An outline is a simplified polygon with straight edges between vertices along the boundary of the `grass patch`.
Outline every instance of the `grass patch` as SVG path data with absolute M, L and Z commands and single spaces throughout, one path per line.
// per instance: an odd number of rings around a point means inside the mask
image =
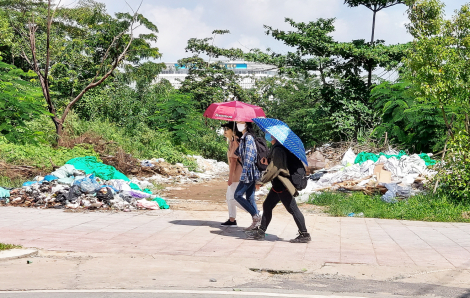
M 321 206 L 327 206 L 327 212 L 334 216 L 345 216 L 352 212 L 357 213 L 364 212 L 364 217 L 375 218 L 413 220 L 443 222 L 470 222 L 469 213 L 470 209 L 469 205 L 456 204 L 444 195 L 437 195 L 423 194 L 417 195 L 406 200 L 399 201 L 398 203 L 386 203 L 381 200 L 380 196 L 369 196 L 362 193 L 356 192 L 348 194 L 331 192 L 325 192 L 320 194 L 313 194 L 308 203 Z
M 76 114 L 71 113 L 67 119 L 65 126 L 67 135 L 71 138 L 78 137 L 84 134 L 91 134 L 101 136 L 104 140 L 113 142 L 114 146 L 109 147 L 121 148 L 127 153 L 131 154 L 135 157 L 140 159 L 163 158 L 170 163 L 182 163 L 191 170 L 195 170 L 197 166 L 195 160 L 186 156 L 188 154 L 198 154 L 198 152 L 189 151 L 174 144 L 172 138 L 172 134 L 166 131 L 157 131 L 150 128 L 143 123 L 134 129 L 127 129 L 109 121 L 105 120 L 95 120 L 87 121 L 80 119 Z M 31 123 L 32 128 L 43 132 L 46 137 L 46 142 L 51 144 L 54 143 L 54 136 L 55 130 L 50 119 L 44 117 Z M 108 154 L 114 154 L 112 151 Z M 77 155 L 76 157 L 85 155 Z
M 23 165 L 29 165 L 49 171 L 52 170 L 51 160 L 54 165 L 61 166 L 71 158 L 83 156 L 99 156 L 90 145 L 85 144 L 76 146 L 72 149 L 60 147 L 56 148 L 49 145 L 43 144 L 34 145 L 30 144 L 24 145 L 9 143 L 4 140 L 0 140 L 0 159 L 10 164 Z
M 21 187 L 23 183 L 27 181 L 26 179 L 16 178 L 12 178 L 14 179 L 4 176 L 0 176 L 0 187 L 15 188 L 19 188 Z
M 106 147 L 105 154 L 114 155 L 119 148 L 139 159 L 163 158 L 170 164 L 181 163 L 193 171 L 198 167 L 195 160 L 186 155 L 201 155 L 207 158 L 212 158 L 225 161 L 227 147 L 222 136 L 218 136 L 213 130 L 207 128 L 207 133 L 201 136 L 193 135 L 185 142 L 175 142 L 176 133 L 167 131 L 163 129 L 156 130 L 143 123 L 138 124 L 135 128 L 126 128 L 107 120 L 92 120 L 88 121 L 80 119 L 73 111 L 67 118 L 65 125 L 65 135 L 71 140 L 86 135 L 101 137 Z M 56 147 L 52 145 L 56 143 L 54 126 L 49 117 L 40 117 L 27 124 L 34 131 L 39 131 L 43 133 L 44 138 L 40 144 L 19 144 L 8 142 L 0 137 L 0 159 L 10 164 L 34 166 L 48 172 L 52 170 L 52 163 L 57 166 L 61 166 L 71 158 L 86 156 L 100 156 L 97 152 L 104 153 L 92 144 L 66 145 L 74 148 Z
M 0 243 L 0 251 L 4 250 L 15 249 L 22 248 L 22 246 L 20 245 L 16 245 L 10 244 Z

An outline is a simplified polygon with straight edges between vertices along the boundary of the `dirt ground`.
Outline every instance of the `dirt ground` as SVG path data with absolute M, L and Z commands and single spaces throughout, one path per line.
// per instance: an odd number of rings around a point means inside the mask
M 178 185 L 167 185 L 161 194 L 167 201 L 171 209 L 180 210 L 205 211 L 220 211 L 227 210 L 226 199 L 225 194 L 226 196 L 227 183 L 225 179 L 217 179 L 202 183 Z M 308 204 L 299 204 L 300 209 L 305 213 L 322 214 L 326 215 L 324 211 L 325 207 Z M 259 197 L 257 201 L 258 208 L 262 211 L 262 205 L 265 197 Z M 287 212 L 280 203 L 279 208 L 275 208 L 275 212 Z

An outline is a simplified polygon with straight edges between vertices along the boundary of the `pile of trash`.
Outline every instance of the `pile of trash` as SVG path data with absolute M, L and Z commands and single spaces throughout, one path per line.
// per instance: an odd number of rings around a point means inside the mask
M 396 202 L 402 198 L 407 198 L 420 192 L 424 189 L 424 184 L 437 173 L 432 170 L 432 166 L 436 164 L 435 160 L 431 159 L 432 154 L 419 154 L 408 155 L 403 151 L 398 152 L 394 150 L 390 150 L 385 153 L 381 153 L 361 152 L 356 155 L 350 147 L 343 155 L 340 164 L 330 167 L 327 166 L 328 162 L 319 149 L 313 153 L 308 157 L 309 164 L 310 178 L 306 189 L 304 189 L 296 199 L 301 202 L 306 202 L 311 194 L 326 191 L 361 191 L 367 194 L 379 193 L 383 194 L 381 199 L 387 202 Z
M 187 167 L 180 163 L 177 163 L 173 165 L 168 163 L 162 158 L 154 158 L 150 160 L 142 160 L 141 165 L 143 174 L 141 178 L 145 181 L 151 181 L 157 183 L 177 183 L 181 184 L 196 183 L 207 181 L 214 179 L 221 178 L 228 175 L 229 167 L 227 163 L 211 159 L 206 159 L 201 156 L 192 155 L 187 157 L 192 158 L 196 161 L 197 165 L 196 171 L 189 171 Z M 146 172 L 149 175 L 145 175 Z
M 101 163 L 93 156 L 73 158 L 64 165 L 50 174 L 43 177 L 38 176 L 32 181 L 25 182 L 21 188 L 9 189 L 0 187 L 0 205 L 44 208 L 93 209 L 111 209 L 127 211 L 138 209 L 168 209 L 169 207 L 165 200 L 154 195 L 148 187 L 153 184 L 133 178 L 132 180 L 112 166 Z

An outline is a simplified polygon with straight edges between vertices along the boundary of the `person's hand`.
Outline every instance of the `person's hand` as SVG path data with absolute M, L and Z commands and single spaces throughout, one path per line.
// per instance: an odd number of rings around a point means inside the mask
M 256 187 L 256 191 L 259 191 L 261 186 L 260 184 L 256 184 L 255 189 Z
M 231 186 L 233 182 L 232 181 L 230 178 L 227 183 L 229 187 L 230 186 Z

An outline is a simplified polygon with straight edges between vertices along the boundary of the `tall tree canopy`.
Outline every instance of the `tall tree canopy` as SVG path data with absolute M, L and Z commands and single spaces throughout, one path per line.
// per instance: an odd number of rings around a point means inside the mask
M 330 117 L 333 128 L 338 134 L 349 137 L 361 127 L 370 127 L 374 121 L 374 110 L 370 103 L 370 89 L 362 74 L 370 68 L 374 69 L 380 67 L 387 69 L 396 68 L 400 63 L 407 45 L 385 45 L 383 41 L 377 41 L 374 46 L 362 40 L 354 40 L 350 42 L 341 42 L 335 41 L 331 34 L 335 31 L 334 19 L 320 19 L 307 23 L 286 19 L 294 30 L 288 31 L 280 30 L 269 26 L 265 26 L 267 34 L 289 46 L 293 49 L 286 54 L 281 54 L 253 49 L 247 52 L 237 48 L 224 49 L 213 45 L 210 38 L 200 39 L 193 38 L 188 41 L 187 50 L 195 54 L 205 54 L 213 58 L 225 57 L 232 59 L 240 59 L 272 65 L 278 68 L 280 75 L 304 81 L 314 81 L 318 79 L 318 92 L 314 92 L 315 96 L 306 96 L 313 102 L 320 104 L 323 112 L 318 113 Z M 286 94 L 280 91 L 275 94 Z M 343 119 L 338 121 L 333 119 Z M 346 128 L 343 123 L 347 123 Z
M 7 15 L 10 25 L 14 30 L 14 34 L 11 51 L 13 56 L 24 60 L 27 67 L 36 73 L 43 92 L 43 95 L 59 136 L 62 134 L 63 124 L 69 112 L 76 102 L 80 100 L 87 91 L 103 83 L 107 78 L 115 73 L 118 67 L 135 69 L 142 65 L 153 70 L 158 69 L 142 62 L 148 59 L 161 57 L 157 48 L 152 45 L 157 39 L 158 28 L 137 11 L 132 13 L 116 13 L 114 18 L 106 12 L 104 4 L 99 3 L 92 0 L 80 0 L 75 7 L 61 7 L 49 1 L 39 0 L 1 0 L 0 7 Z M 136 36 L 135 29 L 141 26 L 145 27 L 149 33 Z
M 373 47 L 375 35 L 376 13 L 386 8 L 399 4 L 403 4 L 405 1 L 395 0 L 345 0 L 345 4 L 348 4 L 349 7 L 365 6 L 373 12 L 371 39 L 370 43 Z M 373 65 L 368 65 L 368 86 L 371 87 L 372 83 L 372 75 Z

